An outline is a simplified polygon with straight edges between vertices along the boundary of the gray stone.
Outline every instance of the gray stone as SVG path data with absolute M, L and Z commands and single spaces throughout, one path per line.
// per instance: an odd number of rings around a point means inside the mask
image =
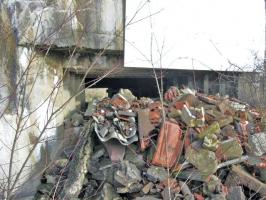
M 134 199 L 136 200 L 161 200 L 161 199 L 153 197 L 154 196 L 146 195 L 148 196 L 138 197 Z
M 103 156 L 106 152 L 104 148 L 103 147 L 99 149 L 98 149 L 93 152 L 92 157 L 92 158 L 90 159 L 95 160 Z
M 190 190 L 190 189 L 186 183 L 187 182 L 179 181 L 179 184 L 181 188 L 181 192 L 183 193 L 184 197 L 185 200 L 194 200 L 194 197 Z
M 130 184 L 126 187 L 117 187 L 117 193 L 121 194 L 130 193 L 136 193 L 140 191 L 141 191 L 141 190 L 143 186 L 142 184 L 138 183 L 134 183 Z
M 206 200 L 226 200 L 226 199 L 225 195 L 221 194 L 214 194 L 209 197 L 211 198 L 206 198 Z
M 260 173 L 259 179 L 264 183 L 266 183 L 266 169 L 264 168 L 260 168 L 259 171 L 259 175 Z
M 151 182 L 149 182 L 149 183 L 145 185 L 142 189 L 142 191 L 144 194 L 148 194 L 153 187 L 155 185 Z
M 68 176 L 68 178 L 65 183 L 62 191 L 60 194 L 60 198 L 65 199 L 63 198 L 69 199 L 78 197 L 79 194 L 81 190 L 85 179 L 85 175 L 87 174 L 88 170 L 88 163 L 91 158 L 92 150 L 93 146 L 92 142 L 91 133 L 92 132 L 91 123 L 89 123 L 84 127 L 84 131 L 80 139 L 81 142 L 78 144 L 77 151 L 74 155 L 73 158 L 70 163 L 70 170 Z
M 251 149 L 253 155 L 254 154 L 256 156 L 260 156 L 266 153 L 266 133 L 262 132 L 263 133 L 258 133 L 251 135 L 249 135 L 248 142 L 249 145 Z
M 187 149 L 185 156 L 188 162 L 189 162 L 197 168 L 200 172 L 203 178 L 208 178 L 206 177 L 216 172 L 218 163 L 214 152 L 204 149 L 199 149 L 201 150 L 197 151 L 190 147 L 190 148 Z
M 94 180 L 89 180 L 88 183 L 86 183 L 85 193 L 83 198 L 89 198 L 96 194 L 98 186 L 97 182 Z
M 48 194 L 48 195 L 52 193 L 54 186 L 54 184 L 48 184 L 50 183 L 46 184 L 41 184 L 37 187 L 37 191 L 42 194 Z
M 138 169 L 143 169 L 144 165 L 145 167 L 145 162 L 143 158 L 143 155 L 136 152 L 138 147 L 136 145 L 130 144 L 132 145 L 127 146 L 125 154 L 125 158 L 123 159 L 128 160 L 132 163 L 136 165 Z
M 54 184 L 55 186 L 56 182 L 57 177 L 55 176 L 50 175 L 46 175 L 45 178 L 47 179 L 47 183 Z
M 83 118 L 83 116 L 81 114 L 75 113 L 71 116 L 71 122 L 74 127 L 76 127 L 82 125 L 84 121 Z
M 140 170 L 136 167 L 137 166 L 133 164 L 128 161 L 124 161 L 122 165 L 125 169 L 125 173 L 126 175 L 129 179 L 133 179 L 139 181 L 143 180 L 142 179 Z
M 50 198 L 48 194 L 44 194 L 36 193 L 36 194 L 33 199 L 34 200 L 49 200 Z
M 163 200 L 170 200 L 175 199 L 175 195 L 171 190 L 170 188 L 164 188 L 164 189 L 161 193 L 161 194 L 163 198 Z
M 143 185 L 139 183 L 142 179 L 140 172 L 134 164 L 130 163 L 128 162 L 130 161 L 126 161 L 122 163 L 122 169 L 115 172 L 114 177 L 115 181 L 125 187 L 117 187 L 117 192 L 120 193 L 132 193 L 139 192 L 143 187 Z
M 102 161 L 98 162 L 91 161 L 91 163 L 88 168 L 90 173 L 92 174 L 92 178 L 99 181 L 105 181 L 111 183 L 113 183 L 114 179 L 114 175 L 116 171 L 121 169 L 121 164 L 119 163 L 110 163 L 112 162 L 108 159 L 102 159 L 100 160 Z
M 75 150 L 75 146 L 74 145 L 64 148 L 63 152 L 67 159 L 69 159 L 71 157 Z
M 232 139 L 229 139 L 220 143 L 218 148 L 216 152 L 216 155 L 220 154 L 219 155 L 219 157 L 227 160 L 236 158 L 240 158 L 242 156 L 243 152 L 243 150 L 240 143 L 234 138 L 230 138 Z
M 213 175 L 212 174 L 209 178 L 208 182 L 205 182 L 203 185 L 203 193 L 208 196 L 211 197 L 212 197 L 213 194 L 222 194 L 223 190 L 222 192 L 222 185 L 221 181 L 217 176 Z
M 107 183 L 105 183 L 102 190 L 101 197 L 102 200 L 122 200 L 122 199 L 117 193 L 111 184 Z
M 89 104 L 84 114 L 84 118 L 87 119 L 89 119 L 93 114 L 96 110 L 96 102 L 93 101 L 91 104 Z
M 153 181 L 151 182 L 163 181 L 168 178 L 168 174 L 166 169 L 162 167 L 161 167 L 152 166 L 148 168 L 146 175 L 148 180 Z
M 229 192 L 227 196 L 227 200 L 245 200 L 246 198 L 244 194 L 241 186 L 234 186 L 229 188 Z
M 199 171 L 194 169 L 186 169 L 188 170 L 183 170 L 179 172 L 176 176 L 177 176 L 177 178 L 184 180 L 189 180 L 187 179 L 201 182 L 204 182 L 204 180 L 201 175 Z
M 58 160 L 57 160 L 54 162 L 55 166 L 59 168 L 63 168 L 66 167 L 67 163 L 68 165 L 69 160 L 67 159 L 60 159 Z

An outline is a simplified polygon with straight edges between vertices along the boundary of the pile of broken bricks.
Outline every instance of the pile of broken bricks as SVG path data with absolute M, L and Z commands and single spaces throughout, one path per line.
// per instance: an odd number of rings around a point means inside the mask
M 170 87 L 159 100 L 145 97 L 138 99 L 132 95 L 123 95 L 119 93 L 110 98 L 105 98 L 89 104 L 85 113 L 73 115 L 72 126 L 81 128 L 77 144 L 72 147 L 66 147 L 59 159 L 44 172 L 38 191 L 34 199 L 78 199 L 134 199 L 138 200 L 175 199 L 199 200 L 208 199 L 226 199 L 230 200 L 245 199 L 266 199 L 266 145 L 265 114 L 261 109 L 252 107 L 234 98 L 207 95 L 196 92 L 188 88 L 179 89 L 175 87 Z

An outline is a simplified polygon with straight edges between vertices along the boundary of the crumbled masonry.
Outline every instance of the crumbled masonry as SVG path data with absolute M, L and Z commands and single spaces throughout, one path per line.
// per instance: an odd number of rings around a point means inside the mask
M 140 99 L 132 97 L 128 99 L 119 93 L 110 98 L 106 98 L 90 103 L 85 112 L 77 111 L 84 114 L 74 114 L 69 121 L 71 127 L 81 127 L 76 146 L 65 146 L 57 160 L 47 167 L 43 174 L 34 200 L 50 200 L 54 199 L 77 200 L 175 200 L 212 200 L 263 199 L 266 195 L 266 146 L 265 113 L 260 109 L 254 108 L 234 98 L 214 96 L 198 93 L 188 88 L 181 88 L 171 87 L 164 94 L 164 102 L 146 97 Z

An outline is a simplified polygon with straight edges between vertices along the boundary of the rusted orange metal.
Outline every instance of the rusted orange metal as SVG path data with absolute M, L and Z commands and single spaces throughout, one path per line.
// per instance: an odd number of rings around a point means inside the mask
M 176 163 L 182 151 L 182 140 L 181 142 L 182 131 L 179 126 L 178 124 L 172 122 L 166 121 L 162 126 L 158 137 L 157 144 L 157 148 L 152 160 L 152 164 L 154 165 L 161 166 L 168 168 L 172 168 Z

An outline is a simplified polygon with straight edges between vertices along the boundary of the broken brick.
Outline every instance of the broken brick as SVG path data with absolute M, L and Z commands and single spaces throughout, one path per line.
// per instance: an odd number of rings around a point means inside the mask
M 178 158 L 180 155 L 182 151 L 181 146 L 182 148 L 182 143 L 181 139 L 182 135 L 182 131 L 179 126 L 178 124 L 172 122 L 166 121 L 162 126 L 158 137 L 157 144 L 157 148 L 154 155 L 152 160 L 152 164 L 169 168 L 173 167 L 176 163 Z

